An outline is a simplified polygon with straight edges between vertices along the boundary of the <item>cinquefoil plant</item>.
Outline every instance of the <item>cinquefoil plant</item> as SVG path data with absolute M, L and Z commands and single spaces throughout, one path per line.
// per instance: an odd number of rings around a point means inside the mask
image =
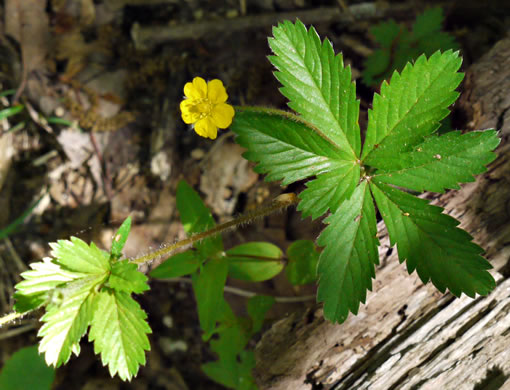
M 434 133 L 459 94 L 455 91 L 464 76 L 458 70 L 462 62 L 456 51 L 437 52 L 428 58 L 422 56 L 382 85 L 380 94 L 375 94 L 363 145 L 358 120 L 359 106 L 349 68 L 344 66 L 342 56 L 335 54 L 329 40 L 321 42 L 315 30 L 298 21 L 279 24 L 269 42 L 275 55 L 270 58 L 293 113 L 260 107 L 239 107 L 234 110 L 226 102 L 228 97 L 222 82 L 197 79 L 185 86 L 186 101 L 181 104 L 183 118 L 202 136 L 215 139 L 219 130 L 231 126 L 238 143 L 248 149 L 244 157 L 256 163 L 256 171 L 267 174 L 266 180 L 281 180 L 284 185 L 305 179 L 307 188 L 299 195 L 298 210 L 314 219 L 329 213 L 324 220 L 327 225 L 316 241 L 323 249 L 317 262 L 318 300 L 324 303 L 324 316 L 334 322 L 344 322 L 350 312 L 356 314 L 371 287 L 378 261 L 376 214 L 376 205 L 386 224 L 392 245 L 397 245 L 400 262 L 406 261 L 408 272 L 416 271 L 424 283 L 431 281 L 443 293 L 447 289 L 455 295 L 488 294 L 496 285 L 488 270 L 492 268 L 468 233 L 458 228 L 458 221 L 408 191 L 443 191 L 474 179 L 496 157 L 492 150 L 500 143 L 495 130 L 462 133 L 458 131 L 439 136 Z M 215 298 L 214 311 L 199 304 L 199 317 L 207 338 L 216 332 L 221 338 L 210 342 L 220 360 L 204 366 L 205 372 L 219 382 L 237 389 L 251 389 L 254 385 L 249 372 L 254 363 L 252 356 L 244 351 L 248 335 L 260 329 L 260 321 L 271 302 L 265 298 L 249 311 L 252 322 L 239 322 L 224 303 L 221 292 L 228 274 L 245 274 L 244 265 L 234 263 L 252 253 L 230 251 L 224 252 L 221 240 L 213 236 L 260 216 L 297 204 L 294 195 L 283 195 L 267 207 L 217 226 L 203 204 L 200 212 L 193 204 L 180 209 L 187 232 L 194 234 L 182 241 L 131 261 L 121 259 L 121 251 L 129 233 L 130 219 L 126 220 L 114 238 L 110 254 L 75 238 L 52 244 L 52 256 L 31 265 L 32 270 L 23 273 L 24 280 L 17 285 L 15 312 L 0 319 L 0 325 L 45 305 L 39 351 L 44 352 L 46 363 L 57 366 L 68 361 L 72 353 L 79 354 L 79 341 L 89 328 L 89 339 L 111 373 L 129 381 L 145 361 L 145 351 L 149 350 L 147 316 L 131 296 L 148 290 L 147 278 L 135 266 L 193 243 L 197 252 L 171 257 L 175 267 L 162 266 L 153 276 L 165 277 L 191 274 L 197 300 Z M 297 267 L 295 263 L 288 274 L 298 283 L 311 280 L 301 272 L 311 266 Z M 300 241 L 288 255 L 300 248 L 315 252 L 314 247 Z M 192 199 L 190 188 L 181 185 L 185 199 Z M 250 280 L 264 280 L 250 268 Z M 228 341 L 234 336 L 240 336 L 235 344 Z

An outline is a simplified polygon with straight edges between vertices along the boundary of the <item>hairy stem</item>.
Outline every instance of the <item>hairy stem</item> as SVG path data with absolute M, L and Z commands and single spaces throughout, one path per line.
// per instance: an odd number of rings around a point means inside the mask
M 195 234 L 183 240 L 176 242 L 176 243 L 148 254 L 132 260 L 133 263 L 138 264 L 149 262 L 161 256 L 165 256 L 170 254 L 178 249 L 189 246 L 196 242 L 222 233 L 226 231 L 251 222 L 256 219 L 284 209 L 293 205 L 297 204 L 298 200 L 295 194 L 291 193 L 283 194 L 274 199 L 268 206 L 260 208 L 254 211 L 240 216 L 230 221 L 218 225 L 211 229 L 204 232 Z

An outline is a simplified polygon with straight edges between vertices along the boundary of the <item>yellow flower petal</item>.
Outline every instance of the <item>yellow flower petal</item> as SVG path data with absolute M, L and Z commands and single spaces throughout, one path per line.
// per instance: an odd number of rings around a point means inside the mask
M 214 124 L 218 127 L 223 129 L 229 127 L 232 122 L 235 112 L 232 106 L 225 103 L 215 105 L 211 113 Z
M 181 102 L 180 105 L 181 112 L 181 116 L 183 120 L 186 124 L 191 124 L 196 122 L 200 117 L 200 113 L 196 110 L 194 110 L 195 106 L 195 105 L 192 99 L 186 99 Z
M 214 104 L 223 103 L 228 99 L 228 94 L 227 96 L 226 90 L 221 80 L 215 79 L 208 82 L 207 88 L 208 86 L 207 96 L 210 101 Z
M 206 117 L 196 122 L 194 128 L 197 134 L 203 137 L 212 139 L 216 139 L 217 135 L 217 128 L 210 117 Z
M 186 83 L 184 87 L 184 93 L 186 97 L 193 99 L 201 99 L 207 97 L 207 85 L 204 79 L 200 77 L 195 77 L 192 82 Z

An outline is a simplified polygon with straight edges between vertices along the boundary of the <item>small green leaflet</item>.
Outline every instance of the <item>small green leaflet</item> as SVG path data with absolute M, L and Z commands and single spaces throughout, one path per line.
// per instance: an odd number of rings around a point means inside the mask
M 366 165 L 377 168 L 384 164 L 386 160 L 394 158 L 401 153 L 409 151 L 414 146 L 422 142 L 424 138 L 438 129 L 441 120 L 449 114 L 448 107 L 457 99 L 459 94 L 455 90 L 463 78 L 463 74 L 457 73 L 462 61 L 457 52 L 448 51 L 442 54 L 436 51 L 429 59 L 422 55 L 418 58 L 414 65 L 408 64 L 400 74 L 396 72 L 392 76 L 390 84 L 383 82 L 380 94 L 374 94 L 373 109 L 369 110 L 369 120 L 365 142 L 363 147 L 362 158 Z
M 94 341 L 94 350 L 96 354 L 100 353 L 103 364 L 108 366 L 112 378 L 117 372 L 121 379 L 130 381 L 137 373 L 140 365 L 145 365 L 145 351 L 151 350 L 147 334 L 152 332 L 146 321 L 147 315 L 129 294 L 122 291 L 110 290 L 103 290 L 94 298 L 94 313 L 89 334 L 89 341 Z
M 49 244 L 52 249 L 51 255 L 56 259 L 53 261 L 63 268 L 71 271 L 92 274 L 98 274 L 109 270 L 110 266 L 109 261 L 109 257 L 107 253 L 99 249 L 93 242 L 89 245 L 80 239 L 75 237 L 71 237 L 70 240 L 60 240 L 55 243 L 51 243 Z
M 317 265 L 319 257 L 319 253 L 313 241 L 307 240 L 296 240 L 287 249 L 288 264 L 285 271 L 289 282 L 294 285 L 301 285 L 315 282 L 316 276 Z
M 430 136 L 422 143 L 409 152 L 400 154 L 395 158 L 387 159 L 378 171 L 376 176 L 378 181 L 418 191 L 427 191 L 442 192 L 446 189 L 460 189 L 458 183 L 475 181 L 473 176 L 487 171 L 485 166 L 496 158 L 496 154 L 490 151 L 498 146 L 500 140 L 495 130 L 475 131 L 463 134 L 457 131 L 447 133 L 441 136 Z
M 108 286 L 118 291 L 123 291 L 129 293 L 135 293 L 139 294 L 150 289 L 147 283 L 148 278 L 143 273 L 139 272 L 136 264 L 130 263 L 126 260 L 123 261 L 115 262 L 112 267 L 110 276 L 108 282 Z
M 406 260 L 409 274 L 416 269 L 422 281 L 426 283 L 430 280 L 443 294 L 447 287 L 454 295 L 459 296 L 463 293 L 473 298 L 476 294 L 487 295 L 495 286 L 495 281 L 487 270 L 492 266 L 480 254 L 483 250 L 477 245 L 471 242 L 472 238 L 467 232 L 456 227 L 460 223 L 453 218 L 442 213 L 442 208 L 435 206 L 429 205 L 427 201 L 416 197 L 382 183 L 374 181 L 371 187 L 378 207 L 387 226 L 392 246 L 397 245 L 400 262 Z
M 212 228 L 216 225 L 209 209 L 205 206 L 200 197 L 185 181 L 181 180 L 178 184 L 177 191 L 177 207 L 180 213 L 181 220 L 185 230 L 189 234 L 200 233 Z M 194 245 L 204 257 L 211 256 L 223 250 L 223 244 L 221 235 L 217 235 L 200 241 Z
M 349 67 L 344 67 L 342 55 L 335 55 L 331 43 L 327 39 L 321 43 L 319 36 L 312 26 L 308 31 L 303 23 L 297 20 L 295 24 L 286 21 L 273 28 L 274 38 L 269 38 L 269 44 L 275 56 L 268 57 L 276 69 L 275 76 L 284 86 L 279 90 L 289 99 L 288 106 L 301 115 L 304 120 L 312 124 L 337 146 L 344 160 L 352 160 L 359 156 L 361 146 L 359 124 L 358 126 L 359 102 L 356 98 L 355 86 L 351 79 L 351 72 Z
M 275 55 L 270 59 L 277 69 L 276 76 L 283 85 L 282 92 L 290 101 L 288 105 L 301 115 L 296 118 L 291 113 L 279 114 L 267 109 L 238 110 L 232 128 L 240 144 L 247 149 L 245 156 L 258 164 L 259 172 L 267 173 L 267 180 L 282 180 L 284 184 L 308 178 L 305 190 L 299 194 L 300 201 L 298 208 L 304 216 L 319 217 L 329 210 L 332 214 L 325 219 L 326 227 L 316 242 L 324 248 L 319 257 L 318 270 L 319 281 L 318 300 L 324 302 L 324 316 L 332 321 L 343 322 L 350 312 L 357 313 L 360 303 L 365 301 L 378 261 L 376 216 L 374 198 L 388 228 L 392 245 L 396 243 L 401 261 L 406 260 L 409 272 L 416 270 L 424 282 L 431 280 L 442 292 L 448 289 L 454 294 L 486 294 L 496 285 L 487 270 L 491 266 L 480 255 L 481 249 L 472 243 L 470 235 L 456 227 L 457 222 L 426 202 L 391 186 L 397 186 L 417 191 L 431 190 L 442 192 L 450 188 L 459 188 L 460 183 L 474 180 L 473 176 L 485 171 L 485 165 L 494 160 L 495 155 L 492 151 L 500 142 L 494 130 L 464 134 L 453 132 L 439 136 L 434 134 L 449 112 L 448 108 L 458 97 L 457 88 L 463 77 L 458 71 L 462 61 L 457 51 L 436 52 L 428 58 L 422 55 L 414 63 L 404 66 L 401 74 L 395 71 L 389 83 L 383 82 L 380 94 L 375 94 L 360 159 L 358 107 L 353 84 L 340 56 L 335 56 L 329 42 L 321 43 L 313 28 L 307 29 L 298 20 L 295 24 L 284 22 L 274 29 L 274 38 L 270 38 L 270 45 Z M 437 28 L 419 19 L 413 28 L 413 35 L 424 39 L 436 33 Z M 401 30 L 394 22 L 380 31 L 381 43 L 392 42 Z M 436 10 L 427 15 L 433 22 L 441 21 L 442 15 Z M 313 161 L 312 156 L 322 157 Z
M 196 254 L 191 251 L 186 251 L 172 256 L 166 260 L 150 272 L 151 277 L 159 279 L 167 279 L 185 276 L 194 273 L 199 267 L 201 263 Z
M 281 249 L 273 244 L 266 242 L 248 242 L 232 248 L 226 251 L 226 255 L 228 260 L 229 271 L 228 272 L 231 277 L 242 280 L 257 282 L 271 279 L 282 271 L 284 267 Z
M 343 203 L 334 214 L 330 215 L 325 221 L 328 225 L 321 234 L 317 241 L 318 245 L 325 247 L 319 258 L 318 268 L 319 286 L 317 294 L 317 299 L 324 302 L 324 316 L 332 321 L 343 322 L 347 317 L 349 310 L 356 315 L 360 302 L 365 302 L 367 288 L 371 290 L 371 279 L 375 277 L 375 267 L 379 258 L 377 249 L 378 243 L 376 236 L 377 231 L 374 204 L 367 184 L 364 180 L 357 188 L 350 200 Z
M 193 284 L 193 288 L 198 309 L 200 324 L 204 334 L 203 338 L 206 340 L 210 337 L 216 328 L 216 324 L 219 319 L 218 317 L 221 313 L 221 308 L 224 302 L 223 291 L 226 281 L 228 269 L 228 263 L 227 259 L 222 257 L 209 260 L 203 267 L 199 275 L 194 274 L 192 278 Z
M 120 258 L 122 254 L 122 250 L 128 237 L 130 231 L 131 225 L 131 217 L 127 217 L 119 228 L 112 241 L 111 254 L 112 258 L 116 259 Z

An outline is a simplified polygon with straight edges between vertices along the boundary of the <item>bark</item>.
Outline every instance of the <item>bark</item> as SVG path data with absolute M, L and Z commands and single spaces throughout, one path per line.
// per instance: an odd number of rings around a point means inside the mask
M 357 316 L 351 316 L 342 325 L 333 325 L 323 319 L 320 306 L 304 315 L 295 313 L 275 324 L 263 337 L 256 348 L 257 362 L 256 374 L 261 389 L 292 390 L 319 388 L 350 389 L 477 389 L 498 388 L 506 381 L 504 388 L 510 384 L 507 378 L 510 372 L 510 284 L 508 262 L 510 255 L 510 109 L 510 36 L 499 42 L 495 47 L 468 70 L 466 77 L 465 92 L 459 106 L 468 113 L 470 129 L 498 128 L 502 139 L 497 158 L 486 173 L 477 177 L 475 182 L 464 185 L 461 190 L 440 195 L 426 194 L 433 202 L 446 208 L 446 212 L 460 220 L 462 225 L 486 251 L 486 256 L 494 266 L 493 274 L 499 285 L 490 295 L 473 299 L 463 296 L 459 298 L 438 292 L 430 283 L 423 285 L 416 274 L 408 275 L 404 265 L 399 264 L 395 250 L 390 249 L 386 230 L 379 224 L 381 266 L 377 271 L 373 290 Z

